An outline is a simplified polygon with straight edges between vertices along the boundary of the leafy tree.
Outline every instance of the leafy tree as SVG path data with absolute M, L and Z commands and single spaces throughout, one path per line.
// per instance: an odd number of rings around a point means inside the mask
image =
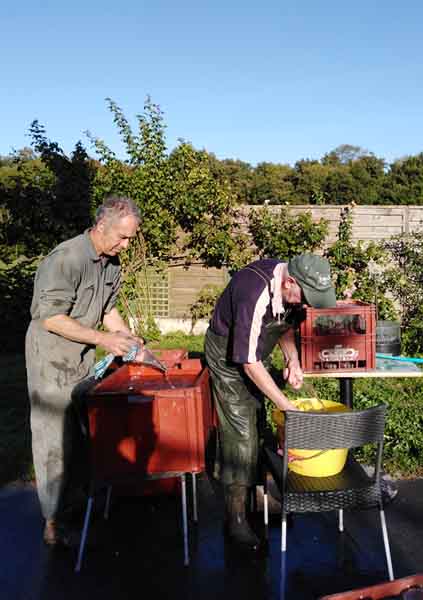
M 44 128 L 35 120 L 30 127 L 31 142 L 34 150 L 27 149 L 14 153 L 13 159 L 0 169 L 0 196 L 2 200 L 0 215 L 3 227 L 0 239 L 2 260 L 0 264 L 0 290 L 2 314 L 7 325 L 2 331 L 1 340 L 3 347 L 21 347 L 24 334 L 30 318 L 29 313 L 34 275 L 39 255 L 44 254 L 61 241 L 79 233 L 90 224 L 90 201 L 93 167 L 82 145 L 78 143 L 70 158 L 66 157 L 57 144 L 47 140 Z M 10 330 L 15 334 L 10 336 Z
M 251 204 L 284 204 L 291 201 L 293 196 L 293 185 L 291 180 L 292 168 L 288 165 L 270 163 L 266 162 L 262 162 L 257 165 L 254 171 L 252 191 L 251 192 Z
M 209 168 L 207 152 L 195 150 L 190 143 L 181 142 L 170 157 L 169 163 L 175 187 L 175 213 L 178 224 L 184 233 L 182 244 L 182 251 L 189 261 L 193 259 L 200 259 L 208 266 L 218 267 L 224 265 L 232 269 L 238 268 L 247 262 L 251 255 L 248 249 L 247 237 L 239 227 L 236 199 L 227 180 L 216 180 Z
M 151 267 L 158 272 L 163 269 L 165 260 L 170 267 L 178 263 L 188 265 L 194 260 L 201 260 L 208 266 L 227 266 L 235 268 L 247 260 L 247 238 L 239 229 L 235 210 L 236 199 L 227 180 L 216 175 L 216 158 L 203 151 L 195 150 L 191 144 L 181 141 L 169 157 L 166 152 L 165 137 L 165 127 L 161 110 L 147 98 L 143 114 L 137 115 L 138 132 L 134 133 L 119 106 L 111 100 L 107 100 L 127 152 L 126 160 L 120 161 L 103 141 L 88 134 L 100 158 L 100 167 L 97 172 L 94 191 L 95 202 L 99 202 L 105 194 L 113 192 L 130 195 L 139 206 L 142 218 L 142 231 L 137 242 L 123 258 L 123 275 L 122 300 L 124 312 L 133 317 L 140 331 L 148 338 L 155 338 L 154 323 L 148 301 L 141 306 L 139 302 L 140 290 L 150 288 Z
M 323 204 L 327 201 L 325 189 L 325 182 L 330 172 L 330 167 L 323 165 L 318 161 L 314 160 L 299 160 L 295 165 L 290 179 L 293 187 L 294 203 L 299 204 Z
M 116 103 L 108 99 L 109 106 L 127 151 L 127 159 L 121 162 L 104 142 L 88 134 L 100 158 L 101 166 L 98 170 L 95 185 L 95 197 L 98 202 L 107 192 L 129 194 L 140 207 L 146 260 L 150 261 L 178 259 L 186 264 L 197 259 L 204 261 L 209 266 L 240 264 L 245 251 L 246 237 L 239 231 L 235 213 L 236 199 L 227 180 L 218 178 L 212 168 L 214 158 L 204 151 L 195 150 L 191 144 L 181 141 L 169 157 L 166 152 L 165 127 L 161 110 L 147 97 L 143 114 L 137 115 L 138 133 L 134 134 L 125 116 Z
M 341 165 L 331 169 L 327 176 L 323 185 L 323 190 L 324 196 L 329 204 L 347 204 L 355 201 L 359 193 L 359 187 L 358 182 L 354 179 L 349 166 Z
M 260 257 L 267 257 L 287 259 L 295 255 L 307 252 L 312 252 L 321 246 L 328 232 L 328 223 L 322 218 L 315 224 L 310 213 L 302 213 L 298 215 L 292 215 L 288 209 L 284 207 L 276 212 L 266 207 L 251 211 L 250 220 L 250 231 Z
M 396 161 L 390 165 L 390 169 L 386 177 L 384 186 L 381 193 L 382 203 L 400 205 L 419 205 L 423 204 L 423 152 L 415 156 L 410 156 Z
M 46 252 L 57 241 L 58 235 L 55 211 L 51 210 L 50 191 L 54 183 L 54 176 L 50 169 L 39 159 L 27 160 L 17 157 L 13 165 L 0 169 L 0 194 L 3 204 L 2 208 L 3 222 L 1 239 L 2 247 L 2 255 L 4 260 L 14 260 L 21 254 L 33 256 Z
M 3 352 L 8 351 L 22 351 L 23 344 L 25 333 L 29 323 L 30 318 L 29 309 L 32 296 L 33 282 L 34 275 L 39 262 L 39 257 L 29 258 L 20 256 L 14 260 L 7 262 L 0 260 L 0 303 L 2 315 L 2 327 L 0 333 L 0 343 Z
M 342 144 L 333 150 L 325 155 L 322 159 L 322 164 L 334 166 L 341 165 L 346 165 L 352 162 L 365 156 L 369 155 L 369 152 L 359 146 L 347 144 Z
M 350 171 L 353 178 L 356 183 L 356 195 L 355 202 L 358 204 L 366 204 L 370 205 L 382 203 L 382 191 L 385 180 L 385 161 L 370 154 L 359 157 L 350 164 Z
M 239 204 L 249 204 L 253 203 L 253 194 L 254 168 L 248 163 L 240 160 L 228 159 L 218 160 L 214 154 L 208 153 L 209 160 L 209 164 L 211 171 L 216 178 L 222 182 L 226 180 L 230 185 L 231 190 Z
M 389 253 L 390 259 L 382 275 L 385 285 L 401 308 L 402 344 L 404 353 L 410 355 L 423 354 L 423 273 L 422 269 L 423 259 L 423 233 L 415 232 L 411 235 L 402 235 L 396 236 L 384 242 L 383 246 Z
M 365 245 L 361 242 L 353 243 L 352 238 L 352 211 L 354 203 L 342 209 L 338 233 L 338 239 L 326 250 L 325 255 L 331 264 L 331 268 L 336 290 L 337 298 L 350 297 L 371 303 L 377 303 L 378 319 L 396 319 L 396 314 L 394 304 L 386 295 L 388 287 L 386 281 L 379 277 L 388 256 L 381 245 L 372 243 Z
M 85 149 L 80 141 L 76 143 L 75 148 L 71 155 L 67 157 L 57 143 L 49 141 L 46 137 L 45 128 L 35 121 L 30 126 L 31 143 L 43 163 L 55 176 L 47 195 L 48 209 L 51 213 L 52 220 L 56 224 L 58 241 L 77 235 L 91 224 L 91 203 L 92 187 L 95 169 Z M 72 213 L 72 219 L 68 218 Z
M 166 154 L 165 131 L 162 110 L 147 97 L 142 114 L 137 115 L 138 132 L 134 133 L 120 107 L 112 99 L 107 99 L 108 105 L 120 135 L 125 145 L 127 156 L 126 160 L 119 160 L 114 152 L 108 147 L 104 141 L 87 134 L 99 156 L 101 165 L 96 174 L 94 192 L 94 202 L 99 205 L 106 194 L 114 193 L 128 195 L 137 203 L 141 213 L 143 234 L 146 246 L 146 256 L 164 259 L 172 255 L 176 238 L 176 221 L 171 209 L 174 204 L 174 190 Z

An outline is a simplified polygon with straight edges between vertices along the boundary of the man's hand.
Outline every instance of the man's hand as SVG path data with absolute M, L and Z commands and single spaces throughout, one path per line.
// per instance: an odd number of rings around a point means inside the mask
M 283 374 L 284 379 L 296 390 L 301 388 L 303 383 L 303 373 L 298 359 L 290 359 L 287 364 L 287 367 L 284 369 Z
M 108 352 L 113 354 L 116 356 L 123 356 L 129 352 L 134 345 L 139 345 L 139 338 L 131 335 L 125 332 L 118 331 L 116 332 L 102 332 L 101 338 L 98 344 Z
M 137 342 L 138 350 L 134 360 L 136 362 L 142 363 L 144 358 L 145 344 L 145 340 L 141 338 L 138 337 L 136 338 Z

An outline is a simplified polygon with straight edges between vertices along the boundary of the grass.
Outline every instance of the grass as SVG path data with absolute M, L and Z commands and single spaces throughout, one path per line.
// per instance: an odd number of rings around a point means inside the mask
M 188 335 L 181 332 L 176 332 L 174 333 L 165 335 L 161 337 L 160 341 L 150 343 L 151 348 L 173 349 L 182 348 L 188 349 L 190 357 L 199 357 L 204 355 L 204 335 Z

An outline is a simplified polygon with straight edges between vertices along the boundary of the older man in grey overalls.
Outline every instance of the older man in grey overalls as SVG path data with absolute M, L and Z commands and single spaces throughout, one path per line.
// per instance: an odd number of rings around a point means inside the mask
M 244 549 L 254 552 L 260 550 L 260 542 L 248 524 L 245 511 L 248 488 L 256 482 L 258 449 L 257 413 L 264 395 L 282 410 L 296 410 L 276 384 L 263 364 L 278 343 L 284 355 L 286 367 L 284 371 L 284 378 L 296 389 L 301 387 L 303 379 L 295 342 L 294 331 L 300 320 L 299 313 L 303 304 L 324 308 L 336 305 L 335 293 L 330 278 L 330 268 L 327 260 L 313 254 L 305 254 L 293 258 L 287 263 L 274 259 L 264 259 L 252 263 L 235 274 L 216 305 L 205 340 L 205 354 L 211 377 L 213 391 L 219 422 L 220 477 L 224 487 L 225 505 L 225 532 L 228 538 Z
M 58 245 L 41 263 L 36 273 L 31 311 L 32 320 L 26 334 L 26 364 L 31 413 L 32 447 L 38 494 L 45 522 L 44 539 L 48 544 L 72 543 L 64 518 L 71 480 L 74 457 L 78 450 L 75 446 L 78 421 L 73 400 L 75 388 L 89 376 L 95 359 L 95 347 L 99 346 L 109 352 L 121 357 L 136 344 L 142 347 L 142 341 L 134 337 L 115 306 L 120 284 L 120 267 L 118 255 L 136 234 L 140 221 L 138 207 L 128 198 L 110 196 L 98 210 L 94 226 L 80 235 Z M 102 323 L 107 331 L 97 330 Z

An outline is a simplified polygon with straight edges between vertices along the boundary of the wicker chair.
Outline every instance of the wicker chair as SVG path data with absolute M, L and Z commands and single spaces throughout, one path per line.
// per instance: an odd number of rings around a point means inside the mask
M 285 431 L 283 457 L 266 447 L 264 449 L 263 464 L 265 469 L 270 471 L 281 494 L 282 521 L 281 540 L 281 597 L 284 598 L 286 578 L 287 514 L 292 513 L 318 512 L 339 510 L 339 531 L 343 532 L 343 510 L 349 508 L 354 509 L 378 507 L 379 511 L 388 571 L 390 581 L 394 578 L 381 489 L 381 472 L 386 406 L 380 405 L 373 408 L 349 412 L 331 413 L 285 411 Z M 299 475 L 288 469 L 288 452 L 290 448 L 312 449 L 355 448 L 369 443 L 376 444 L 375 469 L 372 477 L 355 461 L 350 450 L 344 469 L 337 475 L 326 477 L 308 477 Z M 264 516 L 266 529 L 268 525 L 267 491 L 265 486 L 264 493 Z

